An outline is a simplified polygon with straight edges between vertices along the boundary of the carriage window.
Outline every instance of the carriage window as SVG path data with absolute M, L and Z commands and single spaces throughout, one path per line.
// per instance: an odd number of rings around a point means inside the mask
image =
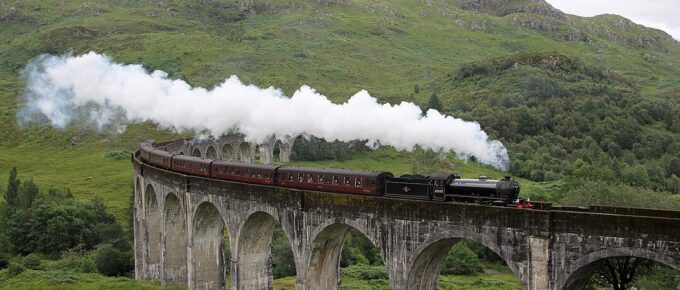
M 350 177 L 344 177 L 344 183 L 345 185 L 349 185 L 350 183 Z
M 240 175 L 240 171 L 237 167 L 235 170 L 235 173 L 236 175 Z
M 361 187 L 362 185 L 362 178 L 356 178 L 355 181 L 355 187 Z
M 324 176 L 320 174 L 318 176 L 317 182 L 318 180 L 318 183 L 323 183 L 324 179 Z
M 263 173 L 262 170 L 259 170 L 258 175 L 258 177 L 262 177 L 263 174 L 261 173 Z
M 293 181 L 294 179 L 294 174 L 290 173 L 288 174 L 289 176 L 289 181 Z
M 304 176 L 304 174 L 300 173 L 298 175 L 298 180 L 299 182 L 303 182 Z
M 339 183 L 339 179 L 338 176 L 333 176 L 333 184 L 337 184 Z
M 308 183 L 312 183 L 313 181 L 313 176 L 312 174 L 308 174 L 307 177 L 307 181 Z

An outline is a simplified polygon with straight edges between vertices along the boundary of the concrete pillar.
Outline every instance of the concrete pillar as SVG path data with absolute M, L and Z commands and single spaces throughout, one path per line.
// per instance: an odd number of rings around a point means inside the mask
M 189 280 L 189 289 L 225 289 L 224 247 L 224 241 L 223 236 L 224 228 L 224 224 L 218 211 L 212 203 L 204 202 L 199 206 L 193 219 L 191 228 L 192 232 L 189 241 L 188 259 L 190 259 Z
M 144 209 L 142 199 L 143 193 L 141 189 L 141 184 L 143 181 L 141 177 L 137 177 L 136 181 L 134 196 L 133 218 L 134 222 L 134 231 L 135 263 L 135 279 L 140 280 L 144 278 L 143 272 L 145 261 L 144 257 L 146 240 L 145 242 L 143 233 L 146 231 L 144 227 Z
M 164 204 L 163 229 L 163 250 L 161 258 L 162 265 L 161 280 L 161 285 L 186 285 L 187 281 L 187 230 L 185 212 L 181 202 L 176 195 L 172 193 L 168 195 Z
M 549 271 L 548 267 L 549 263 L 549 239 L 541 237 L 529 236 L 530 258 L 530 269 L 529 286 L 531 290 L 539 290 L 550 289 L 549 286 Z
M 144 195 L 145 231 L 145 258 L 144 279 L 153 280 L 159 280 L 160 278 L 161 233 L 161 212 L 157 201 L 157 197 L 153 186 L 147 185 Z
M 286 142 L 281 142 L 279 148 L 279 157 L 281 162 L 287 162 L 285 163 L 291 162 L 291 155 L 294 143 L 297 138 L 292 138 Z
M 271 247 L 274 227 L 277 222 L 269 213 L 257 212 L 249 217 L 243 225 L 238 238 L 239 239 L 235 267 L 238 284 L 237 289 L 242 290 L 273 289 L 273 279 L 271 255 Z
M 259 151 L 259 163 L 265 164 L 269 164 L 269 165 L 273 164 L 273 150 L 270 145 L 265 143 L 266 144 L 259 145 L 258 149 Z

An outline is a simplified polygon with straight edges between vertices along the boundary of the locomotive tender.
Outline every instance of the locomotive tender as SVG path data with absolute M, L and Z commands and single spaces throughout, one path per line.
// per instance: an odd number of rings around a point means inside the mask
M 233 162 L 181 155 L 173 155 L 166 151 L 155 148 L 151 143 L 145 142 L 140 145 L 140 150 L 136 153 L 142 161 L 161 168 L 192 175 L 224 180 L 289 188 L 350 194 L 439 201 L 455 201 L 505 205 L 514 202 L 518 199 L 520 184 L 508 176 L 501 180 L 493 180 L 482 177 L 478 179 L 465 179 L 453 174 L 434 174 L 429 176 L 415 175 L 403 175 L 397 178 L 388 172 L 379 172 L 282 166 Z

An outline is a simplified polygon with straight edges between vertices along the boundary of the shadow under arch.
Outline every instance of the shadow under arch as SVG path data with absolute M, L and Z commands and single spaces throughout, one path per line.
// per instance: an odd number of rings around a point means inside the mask
M 191 156 L 196 157 L 202 157 L 201 152 L 199 148 L 194 148 L 192 152 Z
M 447 232 L 443 232 L 435 235 L 424 242 L 417 248 L 411 263 L 411 267 L 408 271 L 406 289 L 436 289 L 439 284 L 439 277 L 448 253 L 455 244 L 463 240 L 469 240 L 478 243 L 487 248 L 500 257 L 511 270 L 519 282 L 522 283 L 519 274 L 519 269 L 513 264 L 507 262 L 513 260 L 509 257 L 503 256 L 498 245 L 473 237 L 454 235 Z M 526 289 L 525 285 L 521 286 Z
M 206 154 L 205 158 L 210 159 L 216 159 L 217 157 L 217 153 L 214 147 L 212 146 L 208 146 L 206 150 Z
M 174 193 L 170 193 L 165 197 L 164 210 L 164 228 L 163 253 L 164 261 L 163 280 L 165 284 L 173 285 L 180 284 L 186 284 L 187 278 L 187 247 L 188 241 L 186 219 L 186 212 L 179 198 Z
M 238 270 L 236 274 L 239 282 L 239 289 L 273 289 L 272 262 L 272 244 L 274 236 L 274 231 L 280 224 L 271 213 L 261 211 L 257 211 L 250 214 L 241 226 L 240 232 L 238 238 L 237 250 Z M 284 235 L 292 249 L 292 238 L 287 231 L 283 229 Z M 295 250 L 293 252 L 294 261 L 297 255 Z
M 282 141 L 278 139 L 274 142 L 274 143 L 272 147 L 272 152 L 271 157 L 272 155 L 272 161 L 271 159 L 272 164 L 276 164 L 278 162 L 282 162 L 281 157 L 281 149 Z
M 155 188 L 149 183 L 144 190 L 144 213 L 146 225 L 145 226 L 145 258 L 147 262 L 147 271 L 144 271 L 148 279 L 158 280 L 160 277 L 160 264 L 161 250 L 160 246 L 161 238 L 161 214 L 157 200 Z
M 210 202 L 205 201 L 198 205 L 194 213 L 191 252 L 194 275 L 193 284 L 190 289 L 225 289 L 224 240 L 225 224 L 217 208 Z
M 340 264 L 342 249 L 345 239 L 352 229 L 359 233 L 368 239 L 375 248 L 380 249 L 375 241 L 367 234 L 364 228 L 357 224 L 338 222 L 329 222 L 321 226 L 321 230 L 316 234 L 311 247 L 311 251 L 307 263 L 305 282 L 305 287 L 309 289 L 340 289 Z M 381 254 L 382 263 L 386 265 L 383 255 Z
M 624 247 L 605 249 L 593 252 L 574 261 L 569 263 L 562 275 L 559 275 L 555 285 L 555 289 L 564 289 L 568 290 L 575 289 L 582 289 L 599 265 L 599 262 L 607 258 L 622 257 L 642 258 L 654 261 L 680 271 L 680 260 L 676 259 L 664 254 L 645 249 Z

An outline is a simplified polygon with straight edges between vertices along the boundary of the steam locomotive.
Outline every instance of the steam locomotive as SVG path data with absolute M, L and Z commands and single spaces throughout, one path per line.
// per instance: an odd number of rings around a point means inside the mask
M 501 180 L 494 180 L 483 177 L 476 179 L 465 179 L 453 174 L 434 174 L 429 176 L 415 175 L 403 175 L 397 178 L 388 172 L 377 172 L 301 167 L 279 166 L 233 162 L 181 155 L 173 155 L 166 151 L 155 148 L 152 144 L 145 142 L 140 145 L 140 150 L 136 153 L 143 162 L 162 168 L 186 174 L 224 180 L 297 189 L 372 196 L 383 196 L 397 198 L 442 201 L 454 201 L 504 205 L 517 201 L 521 185 L 508 176 Z

